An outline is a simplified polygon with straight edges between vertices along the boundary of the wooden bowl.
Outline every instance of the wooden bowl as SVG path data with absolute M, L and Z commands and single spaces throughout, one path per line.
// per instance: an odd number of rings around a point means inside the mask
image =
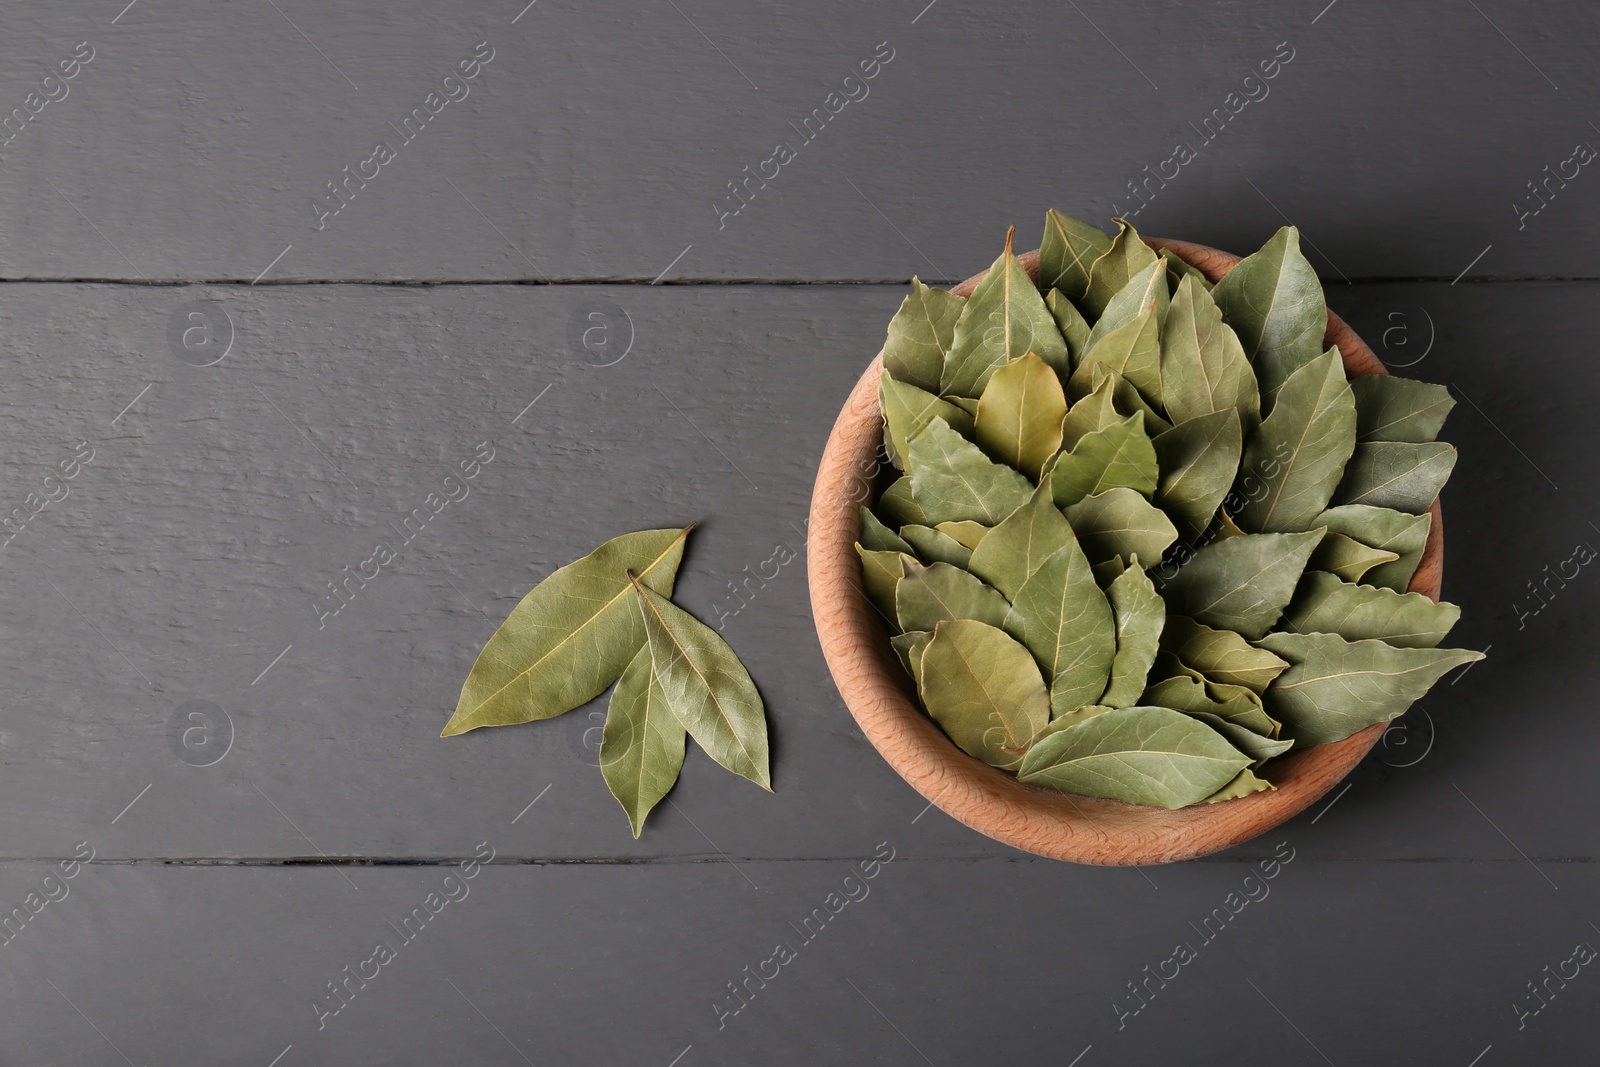
M 1378 723 L 1340 742 L 1317 746 L 1272 760 L 1262 773 L 1277 788 L 1221 803 L 1170 810 L 1077 796 L 1027 784 L 960 751 L 919 707 L 884 630 L 862 591 L 860 564 L 852 546 L 859 536 L 859 506 L 870 499 L 877 470 L 882 425 L 877 391 L 882 368 L 881 351 L 865 371 L 841 411 L 822 455 L 811 504 L 807 554 L 812 608 L 823 653 L 843 699 L 862 730 L 890 766 L 929 801 L 969 827 L 1022 850 L 1051 858 L 1098 865 L 1146 865 L 1195 858 L 1234 846 L 1279 825 L 1320 799 L 1366 755 L 1388 726 Z M 1388 373 L 1369 347 L 1331 311 L 1325 342 L 1338 345 L 1349 377 Z M 1436 500 L 1430 534 L 1410 589 L 1438 600 L 1442 574 L 1442 517 Z M 1206 246 L 1149 238 L 1152 247 L 1169 249 L 1216 282 L 1239 262 L 1239 257 Z M 1037 277 L 1038 254 L 1034 252 L 1019 257 L 1030 276 Z M 957 295 L 969 296 L 982 274 L 954 288 Z

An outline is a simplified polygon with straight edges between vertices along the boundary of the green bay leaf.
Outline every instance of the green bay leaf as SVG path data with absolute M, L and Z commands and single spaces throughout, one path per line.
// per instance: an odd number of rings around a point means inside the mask
M 941 522 L 936 529 L 969 550 L 974 550 L 991 528 L 966 519 L 966 521 Z
M 1361 579 L 1366 584 L 1386 587 L 1401 592 L 1406 591 L 1424 552 L 1431 524 L 1430 514 L 1412 515 L 1394 510 L 1363 505 L 1345 505 L 1331 508 L 1318 515 L 1313 524 L 1350 537 L 1370 547 L 1394 553 L 1398 558 L 1393 562 L 1381 563 L 1367 571 Z
M 999 627 L 1005 619 L 1010 606 L 1001 594 L 964 570 L 946 563 L 935 563 L 928 567 L 907 562 L 905 576 L 896 587 L 896 617 L 902 631 L 909 632 L 922 630 L 933 631 L 940 620 L 971 619 Z
M 931 393 L 938 393 L 947 355 L 953 344 L 954 326 L 966 301 L 947 291 L 926 286 L 914 277 L 912 283 L 912 292 L 906 296 L 890 323 L 883 353 L 883 369 L 900 381 Z
M 889 485 L 880 496 L 875 509 L 889 528 L 896 529 L 911 524 L 932 525 L 930 518 L 913 496 L 913 484 L 910 476 L 902 476 Z
M 645 635 L 629 584 L 629 571 L 650 587 L 669 595 L 691 526 L 681 529 L 648 530 L 615 537 L 580 559 L 553 572 L 524 597 L 485 644 L 463 684 L 457 707 L 440 736 L 452 736 L 485 726 L 509 725 L 554 717 L 590 701 L 618 678 L 644 642 Z
M 1362 504 L 1416 514 L 1427 511 L 1448 479 L 1457 459 L 1457 449 L 1444 442 L 1420 443 L 1369 442 L 1356 445 L 1335 496 L 1340 504 Z
M 1236 799 L 1258 792 L 1270 790 L 1275 788 L 1270 782 L 1255 775 L 1252 770 L 1247 768 L 1239 773 L 1234 780 L 1204 800 L 1207 804 Z
M 1395 562 L 1401 557 L 1395 552 L 1374 548 L 1346 535 L 1329 529 L 1308 563 L 1310 569 L 1330 572 L 1347 581 L 1359 582 L 1368 571 L 1381 564 Z
M 947 620 L 940 623 L 921 654 L 919 692 L 926 710 L 958 747 L 986 763 L 1003 768 L 1016 768 L 1035 736 L 1049 721 L 1049 703 L 1040 671 L 1029 652 L 1004 632 L 972 620 Z
M 1301 365 L 1284 383 L 1274 407 L 1247 442 L 1233 493 L 1243 501 L 1233 513 L 1241 528 L 1254 532 L 1285 532 L 1305 530 L 1329 504 L 1354 448 L 1354 400 L 1336 349 Z
M 897 634 L 891 638 L 891 643 L 907 672 L 912 678 L 914 682 L 920 685 L 921 655 L 927 644 L 933 638 L 933 633 L 928 631 Z
M 1245 687 L 1259 694 L 1288 666 L 1287 662 L 1264 649 L 1257 648 L 1235 631 L 1209 627 L 1181 615 L 1168 616 L 1162 633 L 1161 648 L 1172 654 L 1181 664 L 1209 680 Z
M 1242 427 L 1253 430 L 1260 417 L 1260 396 L 1254 371 L 1234 330 L 1222 321 L 1222 313 L 1206 289 L 1191 276 L 1180 282 L 1161 334 L 1160 364 L 1165 411 L 1176 424 L 1224 410 L 1235 410 Z
M 1046 215 L 1045 228 L 1040 247 L 1038 285 L 1041 290 L 1058 289 L 1074 301 L 1080 300 L 1088 290 L 1090 271 L 1095 261 L 1111 249 L 1112 238 L 1096 227 L 1052 209 Z
M 913 549 L 902 537 L 883 524 L 871 510 L 864 506 L 860 508 L 861 528 L 859 543 L 863 549 L 874 551 L 890 551 L 912 553 Z
M 1059 508 L 1075 504 L 1085 498 L 1114 488 L 1129 488 L 1148 497 L 1155 492 L 1158 477 L 1157 450 L 1145 432 L 1142 412 L 1129 418 L 1119 419 L 1101 430 L 1088 432 L 1077 441 L 1070 451 L 1059 455 L 1048 473 L 1048 481 L 1054 502 Z
M 1112 297 L 1097 321 L 1093 325 L 1085 350 L 1092 349 L 1110 333 L 1152 310 L 1158 328 L 1165 320 L 1170 299 L 1164 264 L 1157 259 L 1129 279 L 1128 283 Z
M 858 543 L 855 547 L 862 564 L 863 591 L 870 602 L 884 618 L 887 625 L 892 631 L 895 627 L 895 591 L 905 574 L 905 564 L 911 557 L 898 551 L 890 550 L 868 550 Z
M 1118 232 L 1111 238 L 1109 248 L 1091 264 L 1088 287 L 1079 305 L 1090 320 L 1098 319 L 1104 312 L 1113 297 L 1135 277 L 1159 259 L 1155 252 L 1146 244 L 1130 224 L 1117 218 Z M 1073 290 L 1058 284 L 1070 296 L 1075 296 Z
M 935 419 L 910 441 L 908 450 L 914 499 L 927 518 L 920 524 L 934 526 L 940 522 L 970 520 L 992 527 L 1028 500 L 1034 488 L 1027 478 L 1008 466 L 995 463 L 943 421 Z
M 1200 270 L 1178 256 L 1169 249 L 1165 248 L 1159 251 L 1160 258 L 1167 267 L 1170 286 L 1174 297 L 1179 286 L 1184 278 L 1191 278 L 1209 294 L 1212 284 Z
M 1025 504 L 1014 511 L 988 532 L 974 550 L 967 566 L 973 574 L 1002 593 L 1009 600 L 1014 600 L 1023 585 L 1044 562 L 1075 539 L 1071 526 L 1052 502 L 1049 485 L 1045 483 L 1036 489 Z
M 974 440 L 991 458 L 1037 480 L 1044 465 L 1061 447 L 1061 423 L 1067 412 L 1067 404 L 1061 383 L 1055 371 L 1036 354 L 1030 352 L 994 370 L 983 390 L 974 427 Z
M 885 418 L 885 442 L 889 447 L 891 458 L 901 470 L 909 471 L 908 443 L 934 420 L 941 420 L 964 437 L 973 433 L 973 419 L 965 411 L 933 394 L 897 380 L 886 371 L 880 376 L 880 404 Z
M 967 567 L 972 551 L 938 529 L 914 524 L 909 524 L 901 528 L 901 535 L 912 545 L 912 553 L 925 564 L 946 563 L 963 569 Z
M 1109 331 L 1097 340 L 1092 338 L 1068 383 L 1068 393 L 1075 397 L 1088 395 L 1106 370 L 1112 371 L 1137 391 L 1142 408 L 1155 415 L 1154 406 L 1160 405 L 1162 396 L 1159 329 L 1156 307 L 1150 306 L 1128 322 Z
M 1299 233 L 1292 225 L 1281 228 L 1262 248 L 1238 263 L 1214 288 L 1211 295 L 1241 342 L 1244 352 L 1254 366 L 1262 396 L 1262 412 L 1271 413 L 1277 391 L 1295 371 L 1320 356 L 1328 320 L 1323 290 L 1316 273 L 1299 249 Z
M 1265 695 L 1269 707 L 1299 748 L 1341 740 L 1368 726 L 1396 718 L 1450 669 L 1482 659 L 1482 653 L 1461 649 L 1397 648 L 1381 640 L 1347 641 L 1338 635 L 1325 633 L 1304 634 L 1281 632 L 1267 635 L 1257 643 L 1290 662 L 1291 666 L 1271 684 Z
M 1401 648 L 1434 648 L 1442 642 L 1461 615 L 1458 606 L 1445 602 L 1437 603 L 1422 593 L 1400 593 L 1390 589 L 1347 582 L 1328 572 L 1308 571 L 1284 617 L 1285 629 L 1306 633 L 1333 633 L 1349 640 L 1380 639 Z
M 1131 565 L 1108 584 L 1105 595 L 1111 606 L 1114 618 L 1116 651 L 1111 664 L 1109 681 L 1098 704 L 1114 708 L 1138 704 L 1157 652 L 1166 615 L 1164 602 L 1143 569 L 1136 565 Z
M 647 814 L 671 789 L 677 778 L 685 756 L 686 730 L 666 706 L 666 698 L 652 668 L 651 652 L 647 642 L 628 664 L 612 692 L 602 733 L 600 768 L 607 785 L 628 816 L 635 840 L 639 838 Z
M 1032 351 L 1053 366 L 1067 362 L 1066 344 L 1039 291 L 1010 250 L 1012 237 L 1008 232 L 1005 249 L 973 291 L 955 325 L 954 338 L 941 381 L 941 391 L 967 397 L 979 397 L 990 375 L 999 367 Z
M 1051 289 L 1046 295 L 1046 304 L 1066 344 L 1068 359 L 1064 362 L 1049 361 L 1064 384 L 1069 378 L 1088 342 L 1091 327 L 1083 315 L 1067 296 L 1060 289 Z
M 1157 435 L 1153 442 L 1159 470 L 1159 486 L 1154 499 L 1173 519 L 1183 537 L 1190 541 L 1203 534 L 1233 484 L 1242 454 L 1242 435 L 1237 411 L 1227 409 L 1190 418 Z
M 1050 681 L 1050 707 L 1057 715 L 1097 701 L 1107 684 L 1116 646 L 1116 628 L 1110 605 L 1095 580 L 1088 561 L 1076 542 L 1071 540 L 1036 569 L 1017 592 L 1003 622 L 1003 629 L 1029 649 Z
M 1358 441 L 1433 442 L 1455 403 L 1445 386 L 1382 374 L 1375 374 L 1352 379 L 1351 384 L 1356 403 Z
M 716 632 L 655 591 L 635 580 L 636 608 L 648 636 L 654 674 L 669 711 L 702 749 L 723 767 L 771 791 L 767 729 L 763 702 L 750 676 L 732 648 Z
M 1115 382 L 1106 374 L 1096 385 L 1091 393 L 1072 402 L 1062 424 L 1063 448 L 1070 450 L 1088 433 L 1104 429 L 1123 418 L 1116 408 L 1114 396 Z
M 1275 624 L 1290 601 L 1310 555 L 1322 537 L 1321 529 L 1296 534 L 1246 534 L 1214 542 L 1199 549 L 1162 590 L 1170 611 L 1216 629 L 1233 630 L 1251 639 L 1258 638 Z
M 1172 809 L 1201 801 L 1228 784 L 1252 762 L 1212 728 L 1190 716 L 1165 707 L 1135 706 L 1102 713 L 1043 739 L 1029 750 L 1019 769 L 1019 780 L 1083 795 Z
M 1090 561 L 1097 564 L 1119 557 L 1130 564 L 1135 556 L 1142 560 L 1159 561 L 1167 548 L 1177 540 L 1177 530 L 1163 511 L 1153 505 L 1134 489 L 1114 488 L 1086 498 L 1066 508 L 1062 509 Z

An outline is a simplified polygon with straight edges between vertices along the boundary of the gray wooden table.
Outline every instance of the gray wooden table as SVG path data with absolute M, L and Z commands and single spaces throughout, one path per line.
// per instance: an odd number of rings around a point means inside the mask
M 1034 3 L 479 3 L 100 2 L 9 6 L 0 19 L 0 298 L 8 375 L 0 396 L 1 492 L 15 532 L 0 551 L 1 615 L 0 1064 L 279 1065 L 348 1063 L 811 1064 L 1590 1064 L 1600 980 L 1582 965 L 1600 939 L 1592 575 L 1550 579 L 1599 534 L 1590 414 L 1600 401 L 1593 251 L 1600 233 L 1594 9 L 1577 3 Z M 1450 384 L 1461 402 L 1446 431 L 1464 457 L 1447 492 L 1446 596 L 1466 608 L 1457 637 L 1491 658 L 1427 698 L 1330 800 L 1266 838 L 1205 861 L 1145 870 L 1076 868 L 1011 852 L 932 811 L 867 746 L 830 683 L 810 623 L 803 561 L 769 571 L 779 545 L 800 553 L 811 478 L 826 433 L 912 274 L 950 282 L 988 265 L 1010 223 L 1029 248 L 1050 205 L 1090 219 L 1128 213 L 1144 231 L 1246 251 L 1292 220 L 1344 314 L 1396 371 Z M 768 797 L 692 752 L 677 789 L 635 843 L 594 766 L 602 702 L 546 723 L 438 740 L 463 675 L 491 629 L 533 583 L 609 535 L 701 519 L 679 586 L 682 603 L 723 628 L 768 698 L 777 793 Z M 472 455 L 492 457 L 337 614 L 327 592 Z M 747 604 L 731 583 L 770 574 Z

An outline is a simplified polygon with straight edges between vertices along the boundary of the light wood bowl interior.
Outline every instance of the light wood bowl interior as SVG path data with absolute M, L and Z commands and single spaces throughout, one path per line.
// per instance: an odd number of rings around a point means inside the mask
M 1230 801 L 1172 811 L 1076 796 L 1029 785 L 960 751 L 918 706 L 878 616 L 862 593 L 860 564 L 852 546 L 859 536 L 859 506 L 873 499 L 882 426 L 878 392 L 882 351 L 867 367 L 841 411 L 823 453 L 812 497 L 807 554 L 812 609 L 822 650 L 842 698 L 862 730 L 890 766 L 931 803 L 973 829 L 1022 850 L 1050 858 L 1097 865 L 1146 865 L 1195 858 L 1231 847 L 1272 829 L 1312 805 L 1355 767 L 1383 734 L 1387 724 L 1378 724 L 1336 743 L 1313 747 L 1272 760 L 1261 773 L 1277 788 Z M 1338 345 L 1349 377 L 1388 373 L 1373 352 L 1340 318 L 1330 312 L 1326 342 Z M 1442 524 L 1436 500 L 1429 539 L 1410 588 L 1438 601 L 1442 575 Z M 1240 258 L 1212 248 L 1176 241 L 1149 239 L 1153 248 L 1168 248 L 1217 282 Z M 1031 276 L 1037 276 L 1037 251 L 1019 257 Z M 955 288 L 957 295 L 969 296 L 982 274 Z

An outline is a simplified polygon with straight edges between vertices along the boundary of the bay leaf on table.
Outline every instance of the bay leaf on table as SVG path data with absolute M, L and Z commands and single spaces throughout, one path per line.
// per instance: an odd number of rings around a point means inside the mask
M 1049 721 L 1049 702 L 1041 674 L 1028 650 L 1000 630 L 973 620 L 948 620 L 940 622 L 921 655 L 919 691 L 925 709 L 959 748 L 985 762 L 1001 768 L 1015 768 L 1035 736 Z
M 869 601 L 883 617 L 891 630 L 895 629 L 895 594 L 896 588 L 905 575 L 904 567 L 910 556 L 894 550 L 868 550 L 858 543 L 855 547 L 862 564 L 863 576 L 863 590 Z
M 633 587 L 637 597 L 636 609 L 644 622 L 655 676 L 668 709 L 700 747 L 720 765 L 771 792 L 768 742 L 764 705 L 754 683 L 732 648 L 713 630 L 652 589 L 634 580 Z
M 1180 614 L 1167 617 L 1161 637 L 1161 648 L 1175 656 L 1183 665 L 1211 680 L 1245 687 L 1259 694 L 1288 666 L 1287 662 L 1267 650 L 1258 648 L 1234 631 L 1209 627 Z
M 1067 412 L 1067 405 L 1061 382 L 1055 371 L 1032 351 L 996 369 L 983 389 L 974 426 L 974 441 L 993 459 L 1037 480 L 1046 461 L 1056 454 L 1061 445 L 1061 423 Z
M 1322 354 L 1328 319 L 1323 289 L 1314 269 L 1300 251 L 1298 230 L 1291 226 L 1282 227 L 1261 249 L 1239 262 L 1214 288 L 1211 295 L 1239 339 L 1256 372 L 1261 393 L 1263 414 L 1270 414 L 1279 389 L 1293 373 Z
M 1167 267 L 1170 286 L 1175 297 L 1177 289 L 1185 277 L 1193 278 L 1197 284 L 1209 293 L 1213 286 L 1203 273 L 1167 248 L 1162 248 L 1158 254 Z
M 880 403 L 885 421 L 885 441 L 897 466 L 909 473 L 908 443 L 932 421 L 941 419 L 959 434 L 966 436 L 973 432 L 973 420 L 965 411 L 933 394 L 897 380 L 885 370 L 880 379 Z
M 1001 627 L 1028 648 L 1050 682 L 1050 707 L 1053 714 L 1061 714 L 1098 701 L 1107 684 L 1116 647 L 1115 623 L 1109 603 L 1094 578 L 1087 559 L 1075 541 L 1070 541 L 1036 569 L 1017 592 Z
M 1051 289 L 1046 295 L 1046 304 L 1066 344 L 1068 359 L 1064 362 L 1050 362 L 1063 383 L 1067 381 L 1076 365 L 1088 341 L 1091 327 L 1083 315 L 1064 292 L 1058 289 Z
M 1427 511 L 1450 476 L 1457 459 L 1457 449 L 1444 442 L 1418 443 L 1368 442 L 1356 445 L 1334 497 L 1340 504 L 1363 504 L 1416 514 Z
M 1044 231 L 1040 247 L 1038 285 L 1041 290 L 1058 289 L 1074 301 L 1080 300 L 1088 290 L 1091 265 L 1111 248 L 1112 238 L 1096 227 L 1052 209 L 1047 212 Z
M 1362 580 L 1365 584 L 1383 586 L 1401 592 L 1406 591 L 1424 552 L 1431 524 L 1431 514 L 1411 515 L 1394 510 L 1363 505 L 1343 505 L 1330 508 L 1318 515 L 1313 524 L 1350 537 L 1370 547 L 1395 553 L 1399 557 L 1393 562 L 1381 563 L 1365 573 Z
M 1028 501 L 991 529 L 974 550 L 967 566 L 974 575 L 1001 592 L 1009 600 L 1014 600 L 1023 585 L 1046 560 L 1075 539 L 1071 526 L 1052 502 L 1049 484 L 1041 484 L 1031 495 Z
M 1105 592 L 1114 617 L 1116 650 L 1111 664 L 1108 684 L 1097 704 L 1113 708 L 1138 704 L 1157 652 L 1166 615 L 1164 602 L 1141 567 L 1133 563 L 1111 582 Z
M 1092 327 L 1085 351 L 1092 349 L 1110 333 L 1140 317 L 1148 310 L 1153 309 L 1157 327 L 1164 323 L 1170 300 L 1164 263 L 1157 259 L 1133 276 L 1108 302 L 1105 309 Z
M 1234 780 L 1204 800 L 1207 804 L 1236 799 L 1258 792 L 1270 790 L 1275 788 L 1270 782 L 1255 775 L 1252 770 L 1247 768 L 1239 773 Z
M 1437 603 L 1422 593 L 1402 593 L 1385 588 L 1346 582 L 1327 572 L 1311 571 L 1306 574 L 1284 617 L 1285 629 L 1303 633 L 1333 633 L 1350 641 L 1380 639 L 1401 648 L 1435 648 L 1442 642 L 1461 615 L 1459 607 L 1446 601 Z
M 1347 581 L 1359 582 L 1368 571 L 1381 564 L 1395 562 L 1400 558 L 1398 553 L 1372 547 L 1344 534 L 1329 529 L 1308 563 L 1310 569 L 1330 572 Z
M 874 551 L 890 551 L 912 553 L 912 546 L 898 534 L 883 524 L 871 510 L 864 506 L 860 509 L 861 529 L 859 544 L 864 549 Z
M 1028 500 L 1034 488 L 1027 478 L 1008 466 L 991 461 L 978 447 L 964 438 L 942 420 L 933 420 L 909 442 L 909 457 L 914 499 L 927 517 L 921 524 L 935 526 L 940 522 L 971 520 L 992 527 Z
M 608 787 L 629 818 L 634 838 L 638 839 L 648 813 L 670 791 L 679 774 L 685 755 L 686 730 L 666 706 L 666 699 L 653 670 L 650 648 L 647 641 L 626 667 L 612 692 L 602 733 L 600 768 Z
M 926 286 L 915 276 L 912 281 L 912 292 L 906 296 L 890 322 L 883 353 L 884 372 L 893 374 L 897 380 L 935 394 L 939 391 L 945 361 L 953 342 L 955 324 L 965 303 L 963 299 L 947 291 Z
M 1103 713 L 1042 739 L 1026 753 L 1018 773 L 1021 781 L 1083 795 L 1174 809 L 1203 800 L 1231 782 L 1252 761 L 1209 726 L 1186 714 L 1164 707 L 1134 706 Z
M 1244 500 L 1233 514 L 1241 527 L 1250 532 L 1304 531 L 1329 504 L 1354 448 L 1354 400 L 1336 349 L 1302 364 L 1284 383 L 1273 408 L 1246 443 L 1234 492 Z
M 1242 437 L 1238 413 L 1231 408 L 1187 419 L 1158 435 L 1152 442 L 1159 472 L 1158 486 L 1154 499 L 1173 519 L 1184 539 L 1191 540 L 1202 535 L 1233 484 L 1242 456 Z
M 1162 397 L 1159 332 L 1156 308 L 1152 305 L 1126 323 L 1091 341 L 1081 357 L 1068 385 L 1068 394 L 1075 399 L 1089 394 L 1098 383 L 1097 374 L 1104 374 L 1099 368 L 1112 371 L 1136 389 L 1141 400 L 1155 415 L 1153 405 L 1160 405 Z
M 925 564 L 945 563 L 965 569 L 970 559 L 971 550 L 937 529 L 916 524 L 909 524 L 901 528 L 901 534 L 912 546 L 912 553 Z
M 909 561 L 905 566 L 906 574 L 896 587 L 896 618 L 902 631 L 934 630 L 938 622 L 945 619 L 971 619 L 999 627 L 1004 620 L 1010 607 L 1001 594 L 964 570 L 946 563 L 935 563 L 928 567 Z
M 640 531 L 613 538 L 578 560 L 555 571 L 524 596 L 484 646 L 462 686 L 457 708 L 440 735 L 452 736 L 485 726 L 508 725 L 555 717 L 592 699 L 618 678 L 646 639 L 628 577 L 630 570 L 650 587 L 670 595 L 691 525 L 685 528 Z
M 1358 441 L 1385 441 L 1423 443 L 1434 441 L 1455 402 L 1444 386 L 1416 380 L 1376 374 L 1352 379 L 1351 384 L 1356 403 Z
M 1127 563 L 1136 555 L 1141 559 L 1160 560 L 1163 554 L 1177 539 L 1177 531 L 1166 514 L 1133 489 L 1114 488 L 1086 498 L 1066 508 L 1062 509 L 1089 559 L 1098 564 L 1118 555 Z
M 927 644 L 934 637 L 931 631 L 918 631 L 898 634 L 891 638 L 891 643 L 907 672 L 920 687 L 921 655 Z
M 1322 537 L 1321 529 L 1291 534 L 1247 534 L 1214 542 L 1199 549 L 1162 589 L 1169 610 L 1216 629 L 1233 630 L 1250 639 L 1259 638 L 1277 622 L 1290 601 L 1310 555 Z
M 1291 666 L 1271 684 L 1265 695 L 1270 712 L 1281 721 L 1298 748 L 1341 740 L 1366 727 L 1398 717 L 1448 670 L 1484 658 L 1482 653 L 1461 649 L 1397 648 L 1381 640 L 1347 641 L 1335 634 L 1277 632 L 1262 637 L 1257 643 L 1290 662 Z
M 1252 431 L 1260 418 L 1260 397 L 1255 373 L 1234 330 L 1223 321 L 1222 314 L 1209 292 L 1193 277 L 1186 277 L 1177 287 L 1161 334 L 1160 363 L 1165 410 L 1175 425 L 1222 410 L 1235 410 L 1241 426 Z
M 1103 314 L 1111 299 L 1137 275 L 1159 259 L 1155 252 L 1146 244 L 1131 225 L 1122 219 L 1115 219 L 1119 230 L 1112 238 L 1106 251 L 1091 264 L 1088 286 L 1082 300 L 1077 301 L 1087 318 L 1096 319 Z M 1071 289 L 1058 285 L 1071 296 L 1076 297 Z
M 913 484 L 910 476 L 902 476 L 889 485 L 878 499 L 876 510 L 888 527 L 896 529 L 911 524 L 931 525 L 930 518 L 913 496 Z
M 1144 429 L 1143 414 L 1137 413 L 1131 417 L 1118 419 L 1101 430 L 1088 432 L 1070 450 L 1057 456 L 1047 475 L 1052 497 L 1058 507 L 1070 506 L 1089 496 L 1119 487 L 1132 489 L 1147 497 L 1155 492 L 1158 478 L 1157 451 Z
M 1116 410 L 1114 399 L 1115 382 L 1105 375 L 1089 395 L 1072 402 L 1062 424 L 1063 448 L 1070 450 L 1086 434 L 1103 429 L 1125 417 Z
M 990 527 L 969 520 L 942 522 L 935 529 L 956 541 L 969 550 L 973 550 L 989 531 Z
M 965 304 L 955 326 L 954 337 L 941 380 L 941 391 L 963 396 L 979 397 L 991 374 L 1001 366 L 1032 351 L 1052 365 L 1065 365 L 1067 358 L 1066 344 L 1039 291 L 1012 253 L 1012 232 L 1008 232 L 1005 248 Z

